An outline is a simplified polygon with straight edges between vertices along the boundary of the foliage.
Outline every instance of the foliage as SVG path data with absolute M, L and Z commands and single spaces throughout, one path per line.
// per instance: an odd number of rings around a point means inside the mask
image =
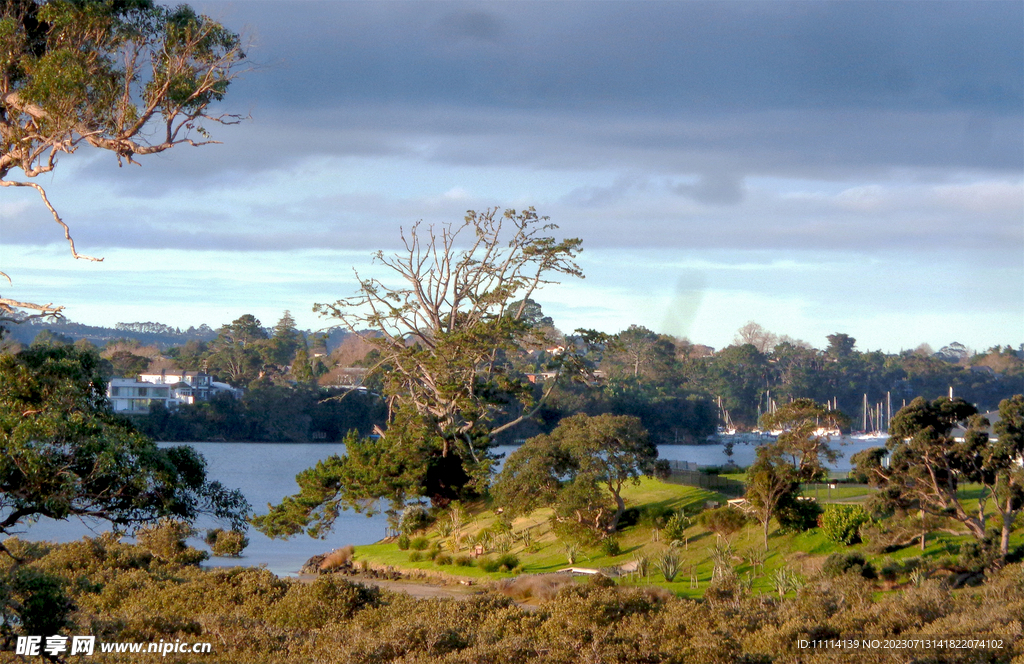
M 819 518 L 823 510 L 816 500 L 793 500 L 778 509 L 775 516 L 783 533 L 799 533 L 817 527 Z
M 565 420 L 550 434 L 532 438 L 509 456 L 493 488 L 496 501 L 510 515 L 529 514 L 540 507 L 551 505 L 555 521 L 584 529 L 598 535 L 614 532 L 625 509 L 622 490 L 629 483 L 638 484 L 640 475 L 651 472 L 657 451 L 636 417 L 603 415 L 594 417 L 578 414 Z
M 860 505 L 828 504 L 824 509 L 819 519 L 819 524 L 823 533 L 830 541 L 840 544 L 850 545 L 860 541 L 859 528 L 870 521 L 870 517 Z
M 43 516 L 59 520 L 85 515 L 125 527 L 169 516 L 191 522 L 202 514 L 210 514 L 242 526 L 249 506 L 239 492 L 226 490 L 220 483 L 207 481 L 204 459 L 190 447 L 160 448 L 134 430 L 130 424 L 112 414 L 106 401 L 95 355 L 69 347 L 32 349 L 15 355 L 0 355 L 0 438 L 5 453 L 0 458 L 0 534 L 30 519 Z
M 690 524 L 691 519 L 681 512 L 676 512 L 671 515 L 665 523 L 663 534 L 667 542 L 680 541 L 684 541 L 686 536 L 685 531 Z
M 488 452 L 492 435 L 527 419 L 525 408 L 534 410 L 532 383 L 512 370 L 506 356 L 530 342 L 535 330 L 524 316 L 532 293 L 559 274 L 583 277 L 574 261 L 582 243 L 577 239 L 559 241 L 545 234 L 556 227 L 530 208 L 525 211 L 488 209 L 480 213 L 468 211 L 463 223 L 424 228 L 419 222 L 402 234 L 406 251 L 390 257 L 378 251 L 374 260 L 389 270 L 403 285 L 390 286 L 376 278 L 359 278 L 360 294 L 315 308 L 333 319 L 377 349 L 381 360 L 373 370 L 381 374 L 392 417 L 384 437 L 425 435 L 430 445 L 420 451 L 424 458 L 454 456 L 462 468 L 447 480 L 457 491 L 465 485 L 477 491 L 486 488 L 493 460 Z M 558 366 L 571 364 L 575 354 L 567 351 L 554 360 Z M 500 425 L 496 422 L 516 410 L 521 411 Z M 466 242 L 468 249 L 456 248 Z
M 1002 650 L 929 651 L 930 662 L 1011 661 L 1024 655 L 1024 644 L 1014 637 L 1024 610 L 1024 567 L 1013 563 L 993 573 L 982 586 L 954 591 L 923 579 L 920 586 L 882 595 L 868 580 L 852 575 L 802 579 L 786 568 L 776 574 L 781 598 L 753 597 L 739 586 L 729 602 L 693 602 L 648 589 L 575 584 L 561 576 L 518 577 L 509 593 L 545 603 L 537 610 L 526 611 L 502 595 L 487 593 L 456 601 L 444 599 L 416 600 L 407 595 L 354 584 L 337 575 L 322 575 L 311 583 L 279 578 L 259 568 L 211 569 L 154 567 L 131 546 L 107 539 L 84 546 L 80 543 L 21 549 L 26 569 L 44 571 L 64 587 L 65 597 L 79 607 L 67 615 L 75 626 L 27 633 L 96 633 L 102 641 L 202 641 L 216 634 L 216 662 L 295 664 L 308 662 L 364 664 L 385 661 L 453 662 L 538 662 L 566 664 L 581 662 L 700 662 L 710 664 L 775 661 L 835 662 L 835 649 L 800 649 L 798 639 L 819 636 L 869 635 L 873 638 L 922 639 L 949 631 L 983 639 L 1003 639 Z M 877 653 L 851 649 L 841 654 L 845 664 L 878 662 Z M 103 660 L 115 663 L 138 661 L 138 655 L 110 656 Z M 172 653 L 164 659 L 177 664 L 196 660 Z
M 985 540 L 990 503 L 1001 517 L 1001 555 L 1006 556 L 1014 518 L 1024 504 L 1024 473 L 1015 462 L 1024 452 L 1024 435 L 1020 424 L 1024 419 L 1024 396 L 1016 396 L 1001 403 L 1001 412 L 1005 411 L 1007 423 L 1000 426 L 999 442 L 991 441 L 986 430 L 988 424 L 973 405 L 960 398 L 950 399 L 944 397 L 931 402 L 918 398 L 897 413 L 892 422 L 887 446 L 889 461 L 888 468 L 882 462 L 885 451 L 879 449 L 858 456 L 858 468 L 879 490 L 874 503 L 891 510 L 921 510 L 932 515 L 952 518 L 962 523 L 975 538 Z M 966 483 L 979 483 L 984 488 L 975 508 L 970 510 L 959 495 L 959 487 Z M 964 428 L 962 433 L 953 432 L 958 427 Z
M 91 259 L 77 253 L 68 228 L 50 203 L 43 187 L 35 182 L 9 179 L 14 170 L 31 179 L 54 170 L 61 156 L 87 145 L 114 153 L 119 162 L 135 163 L 135 157 L 162 152 L 178 145 L 203 145 L 211 142 L 206 127 L 213 123 L 236 123 L 239 117 L 211 113 L 211 106 L 223 98 L 243 56 L 238 36 L 184 4 L 172 9 L 160 7 L 147 0 L 127 2 L 14 0 L 0 5 L 0 129 L 4 149 L 0 153 L 0 186 L 34 187 L 54 219 L 63 229 L 74 257 Z M 61 307 L 23 303 L 1 298 L 0 313 L 4 319 L 23 317 L 25 309 L 37 312 L 34 316 L 59 314 Z
M 741 511 L 731 506 L 726 506 L 702 512 L 698 517 L 698 523 L 703 527 L 719 536 L 728 537 L 737 532 L 746 524 L 747 518 Z
M 431 521 L 426 509 L 422 505 L 416 504 L 405 505 L 405 507 L 402 512 L 399 523 L 399 530 L 404 534 L 411 534 L 414 532 L 425 529 Z
M 849 571 L 866 579 L 872 579 L 876 578 L 876 573 L 872 564 L 866 561 L 863 555 L 859 553 L 834 553 L 827 557 L 822 567 L 822 574 L 829 577 L 839 576 Z
M 834 411 L 807 398 L 800 398 L 792 401 L 761 417 L 760 422 L 761 429 L 781 431 L 776 442 L 782 453 L 794 459 L 799 479 L 804 482 L 817 481 L 827 477 L 827 463 L 834 463 L 838 457 L 838 452 L 829 446 L 831 433 L 849 425 L 849 419 L 840 412 Z
M 373 514 L 378 499 L 416 494 L 430 480 L 432 468 L 421 466 L 422 458 L 419 453 L 425 443 L 421 440 L 403 440 L 393 436 L 377 438 L 360 438 L 353 432 L 345 438 L 346 452 L 343 456 L 334 455 L 318 462 L 315 467 L 303 471 L 296 478 L 301 492 L 287 497 L 267 513 L 253 518 L 252 524 L 269 537 L 287 538 L 304 531 L 312 537 L 325 537 L 342 509 L 350 509 Z
M 201 551 L 187 545 L 186 539 L 196 534 L 194 530 L 188 523 L 171 519 L 162 519 L 159 523 L 141 527 L 136 533 L 136 538 L 141 548 L 151 553 L 156 559 L 169 563 L 184 565 L 196 565 L 210 557 L 205 551 Z
M 204 540 L 211 548 L 214 555 L 219 556 L 231 556 L 238 557 L 249 544 L 249 540 L 242 531 L 234 530 L 213 529 L 208 531 Z
M 617 556 L 621 554 L 621 546 L 615 537 L 609 537 L 602 541 L 602 551 L 606 556 L 613 557 Z
M 782 513 L 789 512 L 797 501 L 799 493 L 799 480 L 797 472 L 785 457 L 783 446 L 773 443 L 760 446 L 757 450 L 757 460 L 748 470 L 747 488 L 745 498 L 752 508 L 754 515 L 762 525 L 764 545 L 767 549 L 770 520 Z
M 678 554 L 670 548 L 656 558 L 655 565 L 666 581 L 672 583 L 679 572 L 681 561 Z

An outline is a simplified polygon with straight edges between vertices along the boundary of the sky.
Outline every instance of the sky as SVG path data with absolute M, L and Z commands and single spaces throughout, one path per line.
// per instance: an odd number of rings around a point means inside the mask
M 4 297 L 63 304 L 71 321 L 100 325 L 141 321 L 217 327 L 249 312 L 271 327 L 289 309 L 301 328 L 324 328 L 311 307 L 355 294 L 353 271 L 388 278 L 371 260 L 373 251 L 397 251 L 401 226 L 458 222 L 469 209 L 534 207 L 558 226 L 558 237 L 581 237 L 583 278 L 548 287 L 534 296 L 563 332 L 582 327 L 614 332 L 635 324 L 722 349 L 748 320 L 822 349 L 829 333 L 850 333 L 859 349 L 893 351 L 958 341 L 974 349 L 1024 342 L 1024 4 L 1018 1 L 800 2 L 509 1 L 488 2 L 198 1 L 193 6 L 244 35 L 249 64 L 217 110 L 250 116 L 241 125 L 211 128 L 220 145 L 175 149 L 120 169 L 111 154 L 83 149 L 39 180 L 71 227 L 80 252 L 105 258 L 102 264 L 75 260 L 34 192 L 6 189 L 0 195 L 0 269 L 12 278 Z

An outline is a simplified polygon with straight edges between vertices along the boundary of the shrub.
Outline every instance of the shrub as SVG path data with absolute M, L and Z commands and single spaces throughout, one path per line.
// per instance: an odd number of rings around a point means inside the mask
M 484 556 L 477 559 L 476 563 L 479 568 L 488 573 L 494 573 L 498 571 L 501 564 L 491 556 Z
M 409 562 L 419 562 L 423 560 L 424 556 L 422 552 L 418 550 L 413 550 L 409 555 Z
M 860 541 L 859 530 L 861 526 L 868 523 L 870 518 L 863 508 L 857 505 L 841 505 L 831 504 L 826 506 L 819 518 L 819 524 L 824 535 L 833 542 L 849 545 Z
M 454 561 L 455 565 L 462 567 L 470 567 L 474 566 L 474 559 L 470 555 L 466 554 L 462 554 L 455 557 Z
M 621 554 L 621 548 L 617 539 L 609 537 L 602 542 L 602 549 L 605 555 L 613 557 Z
M 664 527 L 664 539 L 670 542 L 675 541 L 685 541 L 685 529 L 690 525 L 690 519 L 680 512 L 671 515 L 667 520 Z
M 444 553 L 439 553 L 434 559 L 435 564 L 439 566 L 451 565 L 453 561 L 452 555 Z
M 140 546 L 151 553 L 157 558 L 167 562 L 185 565 L 197 565 L 209 557 L 208 553 L 188 546 L 184 541 L 195 533 L 192 527 L 186 523 L 169 519 L 162 519 L 159 523 L 139 529 L 136 534 L 136 538 Z
M 617 585 L 615 580 L 601 573 L 597 573 L 589 577 L 588 582 L 592 586 L 605 588 L 614 587 Z
M 400 550 L 404 551 L 410 549 L 410 539 L 408 535 L 402 534 L 397 541 L 397 545 Z
M 667 480 L 671 475 L 672 469 L 668 460 L 660 459 L 655 462 L 653 471 L 654 473 L 654 477 L 661 480 Z
M 747 520 L 746 516 L 739 510 L 731 506 L 727 506 L 702 512 L 698 518 L 700 524 L 717 535 L 726 536 L 732 535 L 743 527 Z
M 436 542 L 429 550 L 426 555 L 432 560 L 436 559 L 437 556 L 441 553 L 442 549 L 440 542 Z
M 420 536 L 413 538 L 410 542 L 410 546 L 413 550 L 418 551 L 422 551 L 426 549 L 429 545 L 429 541 L 427 537 Z
M 399 521 L 399 529 L 402 533 L 409 534 L 427 527 L 430 523 L 430 518 L 426 509 L 421 505 L 414 504 L 408 505 L 404 508 Z
M 527 575 L 512 579 L 503 580 L 497 585 L 498 592 L 517 599 L 526 599 L 535 598 L 542 601 L 547 601 L 555 598 L 561 588 L 572 584 L 572 577 L 567 574 L 547 574 L 543 575 Z
M 673 582 L 680 569 L 681 562 L 679 557 L 674 551 L 670 550 L 662 554 L 656 561 L 656 566 L 662 574 L 667 582 Z
M 242 552 L 249 544 L 249 539 L 242 532 L 235 530 L 224 531 L 218 529 L 211 544 L 208 533 L 206 542 L 210 545 L 215 556 L 230 556 L 234 557 L 239 556 Z
M 815 500 L 797 500 L 778 511 L 775 515 L 783 533 L 798 533 L 807 531 L 817 526 L 819 517 L 823 511 L 822 507 Z
M 509 553 L 507 553 L 500 556 L 497 560 L 498 569 L 502 571 L 510 571 L 519 566 L 519 561 L 518 557 Z
M 867 579 L 873 579 L 877 576 L 873 565 L 865 559 L 863 555 L 858 553 L 834 553 L 827 558 L 822 567 L 822 574 L 829 577 L 838 577 L 848 572 L 852 572 Z

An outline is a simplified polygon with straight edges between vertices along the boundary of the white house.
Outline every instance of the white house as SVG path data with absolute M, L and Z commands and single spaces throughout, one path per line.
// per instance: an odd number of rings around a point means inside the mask
M 148 413 L 152 404 L 160 402 L 166 407 L 170 406 L 173 399 L 170 385 L 159 385 L 151 382 L 141 381 L 131 378 L 113 378 L 108 384 L 107 395 L 115 412 L 124 413 Z
M 170 385 L 175 398 L 181 403 L 193 404 L 198 401 L 208 401 L 212 395 L 212 380 L 211 376 L 201 371 L 185 371 L 170 369 L 163 369 L 158 373 L 146 373 L 140 374 L 139 379 L 161 385 Z

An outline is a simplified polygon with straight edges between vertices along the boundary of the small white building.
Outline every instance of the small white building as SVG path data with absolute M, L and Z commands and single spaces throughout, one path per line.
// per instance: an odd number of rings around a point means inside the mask
M 107 396 L 111 403 L 114 411 L 120 413 L 136 413 L 143 414 L 148 413 L 152 404 L 161 403 L 166 407 L 171 407 L 173 399 L 170 385 L 161 385 L 132 378 L 114 378 L 108 383 Z

